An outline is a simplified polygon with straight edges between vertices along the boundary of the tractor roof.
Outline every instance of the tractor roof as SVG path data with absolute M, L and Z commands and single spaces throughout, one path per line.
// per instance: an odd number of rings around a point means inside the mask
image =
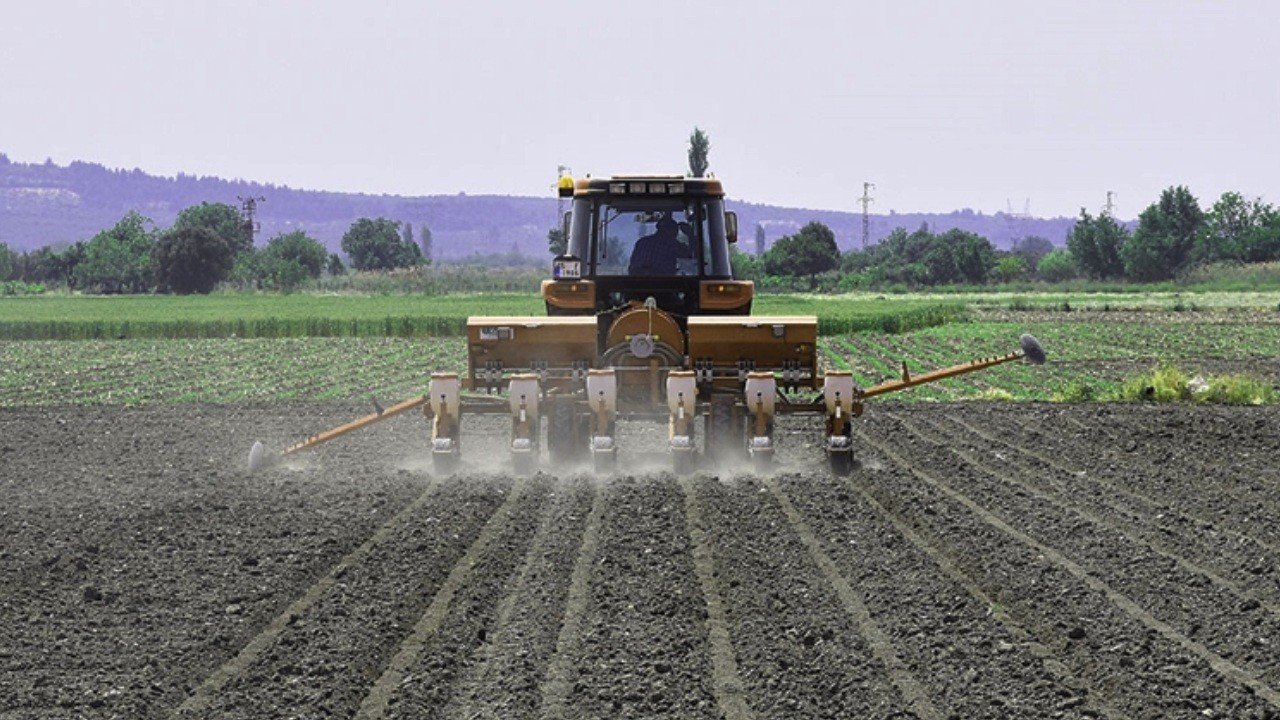
M 676 175 L 642 174 L 626 174 L 603 178 L 584 177 L 574 180 L 571 196 L 580 197 L 602 195 L 625 196 L 668 196 L 672 195 L 689 196 L 724 197 L 722 183 L 717 178 L 695 178 Z M 562 189 L 561 195 L 571 194 Z

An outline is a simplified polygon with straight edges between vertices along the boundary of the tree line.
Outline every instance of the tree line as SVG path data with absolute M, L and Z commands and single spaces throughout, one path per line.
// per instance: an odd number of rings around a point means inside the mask
M 1065 239 L 1065 247 L 1057 247 L 1046 238 L 1031 236 L 1017 240 L 1009 251 L 998 250 L 983 236 L 955 228 L 936 234 L 925 225 L 913 232 L 898 227 L 874 247 L 840 253 L 833 232 L 820 222 L 811 222 L 794 234 L 779 238 L 765 251 L 762 226 L 755 229 L 755 256 L 733 250 L 734 273 L 769 287 L 784 286 L 846 290 L 900 286 L 972 285 L 1032 280 L 1060 282 L 1077 278 L 1155 282 L 1176 278 L 1195 267 L 1216 263 L 1254 263 L 1280 260 L 1280 211 L 1259 199 L 1247 200 L 1237 192 L 1227 192 L 1206 212 L 1185 186 L 1171 187 L 1141 213 L 1133 231 L 1106 213 L 1094 216 L 1084 210 Z
M 1173 279 L 1198 266 L 1215 263 L 1252 263 L 1280 260 L 1280 211 L 1259 199 L 1249 200 L 1235 192 L 1227 192 L 1206 211 L 1186 187 L 1172 186 L 1142 212 L 1133 230 L 1105 213 L 1093 216 L 1084 209 L 1065 239 L 1065 248 L 1037 236 L 1021 238 L 1008 251 L 998 250 L 983 236 L 957 228 L 935 233 L 926 225 L 912 232 L 899 227 L 873 247 L 841 253 L 832 230 L 816 220 L 764 249 L 763 227 L 755 228 L 755 256 L 732 249 L 735 275 L 757 281 L 763 289 L 851 290 L 903 286 L 972 285 L 1030 280 L 1057 282 L 1078 278 L 1148 282 Z M 16 254 L 0 242 L 0 281 L 60 285 L 73 290 L 101 293 L 207 293 L 224 281 L 243 288 L 291 291 L 322 275 L 340 275 L 347 271 L 342 259 L 301 230 L 278 234 L 260 248 L 253 247 L 253 230 L 239 210 L 227 204 L 203 202 L 180 211 L 172 227 L 162 230 L 133 210 L 111 228 L 59 251 L 48 246 Z M 431 231 L 421 226 L 416 236 L 413 225 L 380 217 L 357 219 L 344 234 L 340 245 L 355 270 L 380 270 L 427 265 L 432 261 Z M 557 228 L 547 235 L 552 254 L 563 251 L 564 239 Z
M 253 242 L 253 225 L 233 205 L 204 202 L 180 211 L 172 227 L 162 231 L 137 211 L 131 211 L 111 228 L 59 251 L 49 246 L 16 254 L 0 242 L 0 280 L 39 286 L 51 284 L 82 291 L 107 294 L 156 292 L 180 294 L 207 293 L 224 281 L 245 288 L 289 291 L 325 274 L 340 275 L 347 271 L 341 258 L 302 230 L 280 233 L 258 249 Z M 356 270 L 382 270 L 425 265 L 431 262 L 432 240 L 430 230 L 423 226 L 416 241 L 412 224 L 381 218 L 359 218 L 342 237 L 342 248 Z

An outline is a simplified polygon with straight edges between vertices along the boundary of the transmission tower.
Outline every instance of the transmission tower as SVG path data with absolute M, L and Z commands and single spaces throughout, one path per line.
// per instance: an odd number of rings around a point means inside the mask
M 1102 211 L 1103 215 L 1111 217 L 1114 212 L 1114 201 L 1115 191 L 1108 190 L 1106 194 L 1106 202 Z
M 1031 218 L 1030 205 L 1030 198 L 1025 198 L 1022 212 L 1015 212 L 1011 200 L 1007 198 L 1006 200 L 1007 210 L 1007 215 L 1012 218 L 1021 219 Z
M 255 235 L 260 229 L 260 225 L 255 219 L 257 203 L 265 202 L 265 197 L 243 196 L 236 196 L 241 203 L 242 208 L 241 213 L 244 220 L 244 226 L 249 237 L 249 246 L 253 248 Z
M 869 244 L 870 229 L 869 206 L 873 199 L 869 194 L 870 190 L 876 186 L 872 183 L 868 182 L 864 182 L 864 192 L 859 201 L 862 206 L 862 248 L 865 252 Z
M 1031 217 L 1030 208 L 1030 199 L 1025 197 L 1023 208 L 1021 212 L 1015 212 L 1011 200 L 1006 197 L 1007 212 L 1005 216 L 1006 224 L 1007 241 L 1010 243 L 1011 247 L 1015 247 L 1024 237 L 1019 233 L 1025 230 L 1025 225 L 1021 222 Z

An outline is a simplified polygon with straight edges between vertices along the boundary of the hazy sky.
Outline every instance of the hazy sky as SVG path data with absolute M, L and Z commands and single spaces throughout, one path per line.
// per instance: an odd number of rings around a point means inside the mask
M 23 162 L 84 160 L 167 175 L 184 172 L 321 189 L 377 193 L 550 195 L 557 165 L 597 175 L 631 171 L 684 172 L 688 134 L 696 124 L 711 136 L 711 166 L 735 200 L 853 211 L 864 180 L 875 182 L 873 212 L 944 211 L 968 207 L 990 213 L 1029 203 L 1035 215 L 1075 215 L 1083 205 L 1095 212 L 1114 189 L 1119 216 L 1132 218 L 1170 184 L 1187 184 L 1207 208 L 1225 189 L 1280 202 L 1280 45 L 1280 3 L 1143 1 L 973 2 L 530 1 L 140 0 L 0 0 L 0 151 Z

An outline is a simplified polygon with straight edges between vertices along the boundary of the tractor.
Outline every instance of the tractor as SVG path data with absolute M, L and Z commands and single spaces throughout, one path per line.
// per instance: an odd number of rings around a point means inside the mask
M 467 324 L 467 372 L 431 374 L 427 393 L 303 441 L 282 453 L 291 454 L 408 410 L 421 408 L 431 422 L 431 454 L 436 471 L 451 472 L 461 458 L 463 417 L 472 414 L 510 414 L 510 453 L 516 472 L 532 473 L 541 463 L 543 445 L 553 468 L 586 461 L 600 473 L 615 469 L 619 450 L 617 424 L 621 420 L 666 421 L 672 469 L 679 474 L 693 471 L 700 458 L 746 457 L 761 471 L 773 463 L 776 417 L 787 412 L 822 416 L 822 448 L 832 472 L 843 475 L 854 467 L 853 419 L 861 415 L 865 399 L 1021 359 L 1037 364 L 1045 361 L 1043 349 L 1031 335 L 1022 336 L 1020 350 L 912 377 L 903 363 L 902 377 L 868 388 L 858 387 L 849 371 L 820 371 L 817 351 L 818 321 L 814 316 L 752 316 L 754 283 L 733 278 L 729 248 L 737 239 L 737 216 L 724 208 L 724 190 L 719 179 L 656 175 L 625 175 L 606 178 L 562 178 L 558 193 L 572 204 L 562 219 L 566 250 L 552 260 L 551 276 L 540 284 L 546 317 L 469 317 Z M 260 443 L 250 453 L 251 469 L 268 459 Z

